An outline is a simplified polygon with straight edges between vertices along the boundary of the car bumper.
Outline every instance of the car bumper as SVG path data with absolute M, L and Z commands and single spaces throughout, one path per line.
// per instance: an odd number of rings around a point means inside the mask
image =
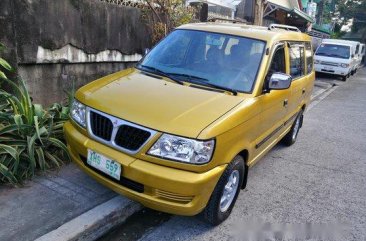
M 139 202 L 148 207 L 157 210 L 174 214 L 191 216 L 199 213 L 203 210 L 207 203 L 215 186 L 227 165 L 218 166 L 204 173 L 196 173 L 158 165 L 144 160 L 137 159 L 100 143 L 89 138 L 81 132 L 69 121 L 65 123 L 64 128 L 65 135 L 69 152 L 73 161 L 85 172 L 102 184 L 122 195 Z M 98 171 L 86 164 L 87 149 L 93 150 L 120 163 L 122 167 L 121 181 L 117 181 Z
M 324 73 L 337 75 L 341 76 L 345 76 L 349 74 L 351 71 L 351 69 L 349 68 L 333 67 L 326 66 L 319 64 L 315 64 L 315 71 L 318 72 Z

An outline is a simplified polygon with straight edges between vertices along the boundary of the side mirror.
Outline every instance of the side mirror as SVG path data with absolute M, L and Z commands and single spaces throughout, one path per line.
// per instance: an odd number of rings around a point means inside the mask
M 145 48 L 144 51 L 144 55 L 148 54 L 150 51 L 150 49 L 149 48 Z
M 268 89 L 271 90 L 281 90 L 288 89 L 290 86 L 292 81 L 292 77 L 289 75 L 282 73 L 273 73 L 269 81 L 268 85 Z

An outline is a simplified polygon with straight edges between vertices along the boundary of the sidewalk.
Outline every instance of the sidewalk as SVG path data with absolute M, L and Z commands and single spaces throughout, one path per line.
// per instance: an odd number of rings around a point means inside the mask
M 2 220 L 0 232 L 0 241 L 17 240 L 17 241 L 34 240 L 40 238 L 40 240 L 73 240 L 77 238 L 79 240 L 89 240 L 94 239 L 106 232 L 112 227 L 121 223 L 129 216 L 141 209 L 140 205 L 103 187 L 76 167 L 73 162 L 61 168 L 59 172 L 53 172 L 36 178 L 32 181 L 28 182 L 25 187 L 19 188 L 14 188 L 7 186 L 0 186 L 0 220 Z M 317 80 L 312 97 L 316 98 L 332 86 L 329 84 L 321 84 Z
M 115 198 L 117 194 L 103 187 L 84 173 L 71 163 L 61 168 L 59 172 L 50 173 L 40 177 L 36 177 L 33 181 L 28 182 L 25 187 L 19 188 L 14 188 L 7 186 L 0 186 L 0 218 L 1 222 L 0 235 L 0 240 L 15 240 L 19 241 L 28 240 L 33 240 L 53 230 L 86 212 L 109 200 Z M 121 198 L 127 206 L 131 201 L 126 198 Z

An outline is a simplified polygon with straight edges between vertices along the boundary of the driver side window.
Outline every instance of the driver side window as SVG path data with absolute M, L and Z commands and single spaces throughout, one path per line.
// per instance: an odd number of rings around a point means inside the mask
M 269 71 L 269 75 L 273 75 L 272 74 L 277 72 L 286 74 L 286 68 L 285 55 L 285 51 L 284 47 L 279 47 L 276 51 L 272 59 L 272 62 Z
M 282 73 L 286 74 L 286 67 L 285 50 L 284 46 L 281 46 L 276 49 L 274 54 L 268 71 L 266 76 L 264 88 L 265 91 L 268 87 L 269 81 L 273 73 Z

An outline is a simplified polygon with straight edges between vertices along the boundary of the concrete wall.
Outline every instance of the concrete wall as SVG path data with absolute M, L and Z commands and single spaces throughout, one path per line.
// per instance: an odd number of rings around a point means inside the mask
M 18 70 L 19 75 L 25 80 L 35 101 L 47 105 L 56 101 L 61 101 L 64 97 L 64 91 L 70 88 L 73 82 L 79 86 L 105 75 L 131 66 L 142 57 L 143 50 L 151 45 L 150 35 L 145 23 L 141 19 L 141 11 L 136 8 L 128 7 L 102 2 L 97 0 L 0 0 L 0 41 L 7 45 L 8 49 L 5 55 Z

